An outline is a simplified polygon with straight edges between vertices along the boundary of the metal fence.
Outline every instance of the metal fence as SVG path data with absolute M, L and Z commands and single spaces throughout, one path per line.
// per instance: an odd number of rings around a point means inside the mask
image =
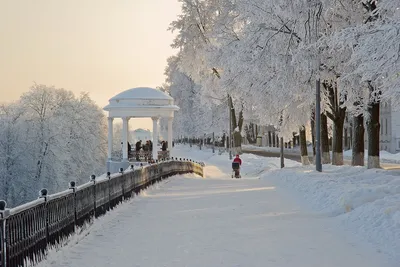
M 203 177 L 203 168 L 201 164 L 185 159 L 176 159 L 142 167 L 134 170 L 132 165 L 131 170 L 114 174 L 107 174 L 107 178 L 97 179 L 93 174 L 88 183 L 78 186 L 71 182 L 68 190 L 54 194 L 48 195 L 46 189 L 41 189 L 39 199 L 8 210 L 4 201 L 0 201 L 0 267 L 11 267 L 24 266 L 28 260 L 34 263 L 42 260 L 48 248 L 67 238 L 79 227 L 110 210 L 120 202 L 152 184 L 173 175 L 188 173 L 195 173 Z
M 153 159 L 152 151 L 145 151 L 142 150 L 138 151 L 131 151 L 128 156 L 129 156 L 130 161 L 144 161 L 146 162 Z M 157 151 L 157 155 L 158 155 L 156 160 L 158 160 L 165 159 L 170 157 L 170 151 L 166 150 L 168 151 Z

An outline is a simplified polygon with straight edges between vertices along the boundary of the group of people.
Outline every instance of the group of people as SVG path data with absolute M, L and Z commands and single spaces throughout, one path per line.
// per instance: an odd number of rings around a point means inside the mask
M 139 159 L 139 153 L 138 153 L 141 149 L 146 152 L 151 152 L 153 149 L 153 144 L 151 140 L 147 140 L 145 144 L 143 146 L 142 144 L 142 140 L 140 140 L 135 144 L 136 158 L 138 161 Z M 166 141 L 162 141 L 161 144 L 161 149 L 162 151 L 166 151 L 168 147 L 168 142 Z M 128 154 L 130 154 L 131 150 L 131 146 L 128 141 Z
M 153 144 L 151 140 L 147 140 L 145 144 L 143 146 L 142 144 L 142 140 L 139 140 L 135 145 L 136 156 L 136 160 L 139 161 L 139 154 L 138 152 L 142 149 L 147 152 L 148 151 L 152 152 Z M 131 148 L 129 142 L 128 143 L 128 154 L 131 150 Z M 146 159 L 147 161 L 147 156 Z
M 143 150 L 144 151 L 152 151 L 153 147 L 153 144 L 151 140 L 147 140 L 145 144 L 143 146 L 142 144 L 142 140 L 138 140 L 140 141 L 136 142 L 135 147 L 135 151 L 139 152 L 142 148 Z

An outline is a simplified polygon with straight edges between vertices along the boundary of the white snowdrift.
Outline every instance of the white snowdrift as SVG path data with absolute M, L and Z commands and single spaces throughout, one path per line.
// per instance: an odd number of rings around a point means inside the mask
M 282 186 L 293 189 L 301 195 L 311 207 L 329 216 L 334 217 L 359 236 L 376 246 L 377 250 L 381 251 L 396 261 L 400 263 L 400 177 L 390 175 L 384 170 L 368 170 L 362 167 L 340 166 L 342 167 L 324 165 L 322 173 L 315 172 L 315 166 L 285 168 L 281 170 L 277 170 L 264 173 L 261 179 L 269 179 Z

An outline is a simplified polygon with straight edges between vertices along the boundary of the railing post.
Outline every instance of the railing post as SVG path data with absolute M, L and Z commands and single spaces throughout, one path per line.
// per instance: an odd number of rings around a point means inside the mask
M 123 179 L 124 170 L 125 169 L 121 168 L 119 169 L 119 173 L 121 173 L 121 179 L 119 180 L 122 180 L 121 184 L 122 194 L 121 200 L 123 201 L 125 199 L 124 194 L 125 194 L 124 185 L 124 180 L 123 182 L 124 177 Z
M 71 181 L 69 184 L 69 190 L 70 188 L 73 192 L 73 198 L 74 214 L 74 232 L 76 232 L 77 221 L 77 217 L 76 202 L 76 185 L 75 181 Z
M 95 219 L 96 217 L 96 185 L 95 187 L 96 183 L 96 179 L 95 181 L 96 176 L 93 173 L 90 177 L 90 181 L 93 182 L 93 196 L 94 206 L 94 210 L 93 215 Z
M 48 244 L 49 240 L 49 213 L 47 205 L 47 200 L 48 190 L 45 188 L 44 188 L 39 191 L 39 198 L 43 198 L 45 203 L 46 217 L 46 245 Z
M 7 241 L 6 228 L 7 218 L 8 218 L 10 214 L 10 210 L 6 208 L 7 204 L 5 200 L 0 200 L 0 232 L 1 230 L 0 237 L 0 258 L 1 256 L 0 262 L 2 267 L 7 267 Z
M 107 172 L 108 182 L 108 202 L 107 211 L 111 210 L 110 209 L 111 203 L 111 192 L 110 188 L 111 182 L 110 183 L 111 177 L 111 173 L 109 172 Z

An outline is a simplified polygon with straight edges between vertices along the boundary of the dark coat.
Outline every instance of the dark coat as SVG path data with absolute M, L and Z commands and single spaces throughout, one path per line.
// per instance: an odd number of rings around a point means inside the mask
M 136 142 L 136 146 L 135 144 L 136 148 L 136 151 L 140 151 L 141 147 L 141 142 L 140 141 Z

